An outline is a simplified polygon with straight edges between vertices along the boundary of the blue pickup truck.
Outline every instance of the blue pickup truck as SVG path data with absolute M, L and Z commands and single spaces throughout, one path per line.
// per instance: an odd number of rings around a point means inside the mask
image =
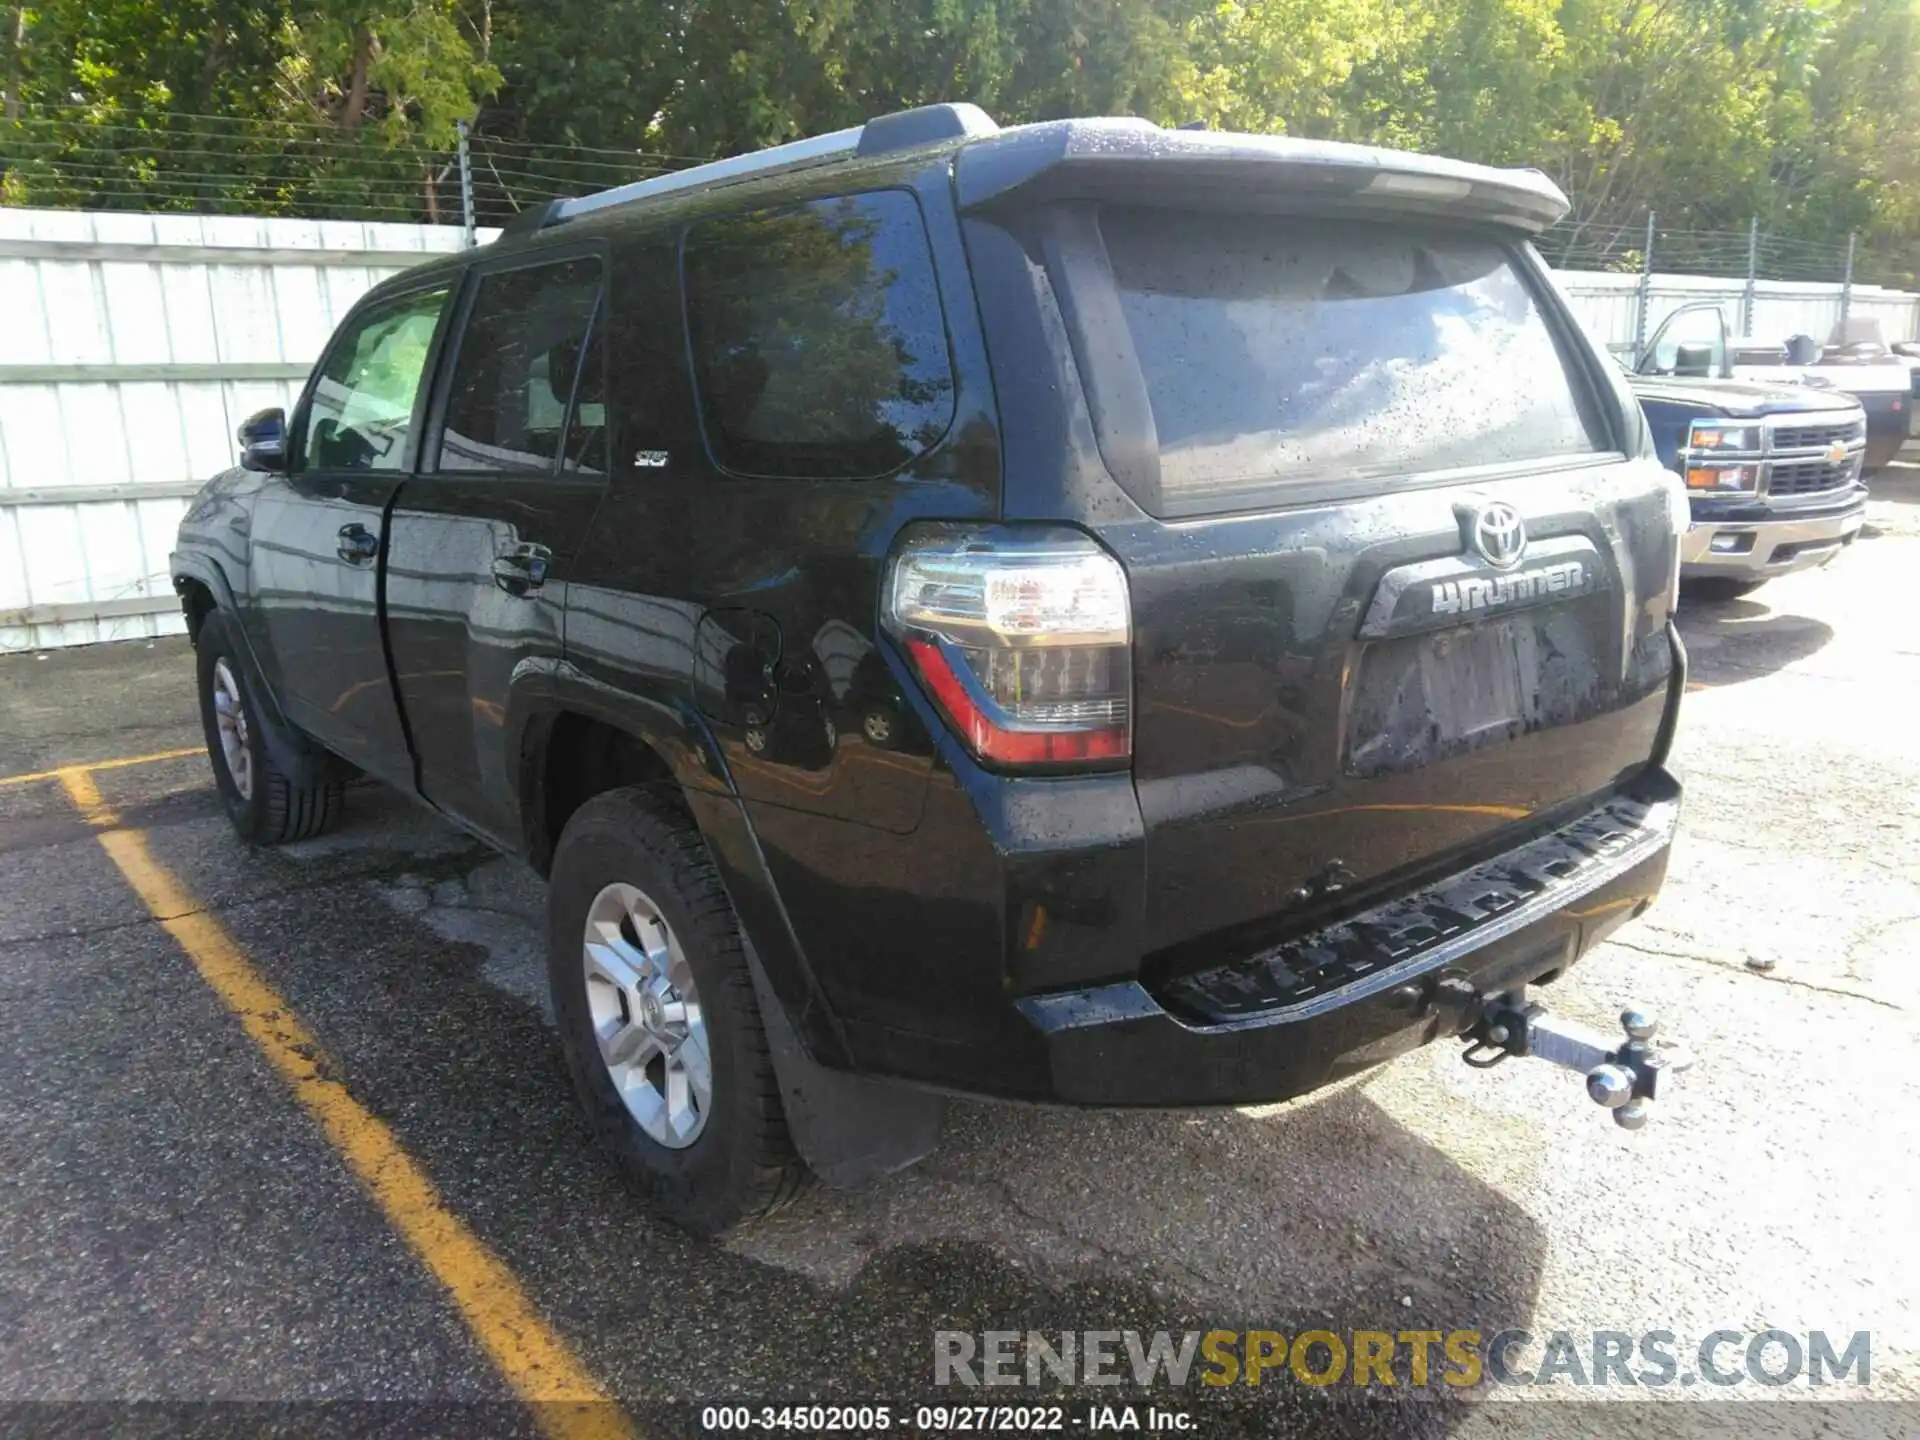
M 1810 378 L 1740 379 L 1718 305 L 1684 306 L 1666 318 L 1630 374 L 1630 384 L 1646 415 L 1662 462 L 1682 477 L 1690 499 L 1692 526 L 1682 540 L 1682 581 L 1688 593 L 1700 598 L 1731 598 L 1793 571 L 1827 564 L 1855 539 L 1864 520 L 1871 442 L 1868 413 L 1855 393 Z

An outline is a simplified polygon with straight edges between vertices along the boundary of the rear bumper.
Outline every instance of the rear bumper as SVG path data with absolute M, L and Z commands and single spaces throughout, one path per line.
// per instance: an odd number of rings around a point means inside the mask
M 1865 493 L 1862 489 L 1851 502 L 1816 515 L 1796 516 L 1786 512 L 1778 518 L 1739 521 L 1696 518 L 1681 542 L 1682 575 L 1689 578 L 1723 576 L 1739 579 L 1765 580 L 1827 563 L 1856 538 L 1865 516 Z
M 1615 798 L 1523 847 L 1260 956 L 1149 986 L 1135 981 L 1021 999 L 1018 1008 L 1043 1045 L 1053 1099 L 1084 1105 L 1177 1106 L 1269 1102 L 1298 1095 L 1452 1032 L 1447 1021 L 1427 1005 L 1428 990 L 1442 973 L 1460 975 L 1488 993 L 1558 974 L 1618 925 L 1645 910 L 1663 881 L 1679 807 L 1680 785 L 1667 771 L 1654 768 L 1628 794 Z

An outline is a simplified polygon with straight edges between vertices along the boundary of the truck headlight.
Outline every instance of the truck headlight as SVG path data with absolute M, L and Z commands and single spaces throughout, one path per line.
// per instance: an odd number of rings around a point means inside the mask
M 1692 423 L 1687 449 L 1698 452 L 1757 452 L 1761 446 L 1759 427 L 1749 425 L 1725 425 L 1717 422 L 1696 420 Z
M 1689 462 L 1684 477 L 1687 490 L 1692 494 L 1753 494 L 1757 492 L 1758 466 L 1749 464 L 1702 463 L 1694 460 Z

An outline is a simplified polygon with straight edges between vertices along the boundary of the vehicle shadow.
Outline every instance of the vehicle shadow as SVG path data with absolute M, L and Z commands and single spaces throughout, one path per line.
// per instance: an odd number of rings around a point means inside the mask
M 1818 619 L 1776 610 L 1768 601 L 1768 591 L 1763 590 L 1755 596 L 1720 601 L 1685 598 L 1675 619 L 1688 652 L 1691 679 L 1714 685 L 1731 684 L 1769 674 L 1815 654 L 1834 638 L 1833 627 Z
M 254 926 L 275 940 L 253 951 L 287 1001 L 323 1039 L 343 1079 L 425 1165 L 447 1202 L 504 1261 L 650 1434 L 697 1434 L 697 1400 L 1030 1404 L 1035 1392 L 935 1390 L 932 1375 L 935 1331 L 1276 1330 L 1493 1332 L 1530 1316 L 1546 1259 L 1545 1231 L 1522 1207 L 1387 1115 L 1356 1083 L 1265 1111 L 1080 1112 L 956 1102 L 942 1148 L 916 1168 L 848 1194 L 815 1187 L 784 1212 L 717 1245 L 692 1240 L 654 1217 L 592 1144 L 575 1107 L 553 1032 L 531 991 L 539 965 L 538 882 L 512 879 L 498 859 L 474 866 L 460 890 L 500 924 L 462 943 L 429 912 L 394 911 L 373 939 L 361 907 L 275 897 L 233 912 L 242 944 Z M 1437 1347 L 1429 1386 L 1415 1404 L 1342 1385 L 1316 1389 L 1270 1373 L 1263 1387 L 1203 1388 L 1155 1389 L 1155 1401 L 1208 1412 L 1204 1434 L 1272 1434 L 1296 1411 L 1383 1433 L 1446 1434 L 1463 1411 Z M 1146 1397 L 1122 1387 L 1055 1398 L 1113 1404 Z

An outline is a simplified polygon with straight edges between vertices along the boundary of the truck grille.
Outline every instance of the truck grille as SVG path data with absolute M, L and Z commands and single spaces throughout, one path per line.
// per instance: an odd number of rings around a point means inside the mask
M 1864 439 L 1865 428 L 1864 419 L 1837 423 L 1828 423 L 1790 427 L 1776 427 L 1772 432 L 1772 448 L 1776 451 L 1800 449 L 1822 448 L 1835 443 L 1853 443 Z
M 1776 497 L 1810 495 L 1844 488 L 1851 482 L 1857 463 L 1857 456 L 1836 463 L 1815 459 L 1792 461 L 1774 461 L 1770 467 L 1769 493 Z

